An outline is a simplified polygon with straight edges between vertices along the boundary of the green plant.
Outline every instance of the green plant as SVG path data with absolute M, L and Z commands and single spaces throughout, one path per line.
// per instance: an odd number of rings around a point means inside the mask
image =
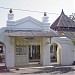
M 72 41 L 75 46 L 75 40 L 72 40 Z
M 66 35 L 63 33 L 60 34 L 61 38 L 62 37 Z

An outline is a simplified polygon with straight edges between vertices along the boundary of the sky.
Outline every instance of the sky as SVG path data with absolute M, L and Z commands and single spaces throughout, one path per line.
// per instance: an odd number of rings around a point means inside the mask
M 3 9 L 6 8 L 19 9 L 26 10 L 37 11 L 42 12 L 46 12 L 51 13 L 46 15 L 49 16 L 49 23 L 52 24 L 55 20 L 61 13 L 62 9 L 63 9 L 65 14 L 68 16 L 72 14 L 73 13 L 75 13 L 75 0 L 0 0 L 0 7 L 4 7 L 5 8 L 0 8 L 0 28 L 3 27 L 7 26 L 6 25 L 6 24 L 8 17 L 9 9 Z M 36 19 L 42 21 L 43 13 L 33 12 L 25 11 L 17 10 L 13 10 L 14 16 L 14 20 L 16 20 L 27 17 L 27 16 L 31 16 Z

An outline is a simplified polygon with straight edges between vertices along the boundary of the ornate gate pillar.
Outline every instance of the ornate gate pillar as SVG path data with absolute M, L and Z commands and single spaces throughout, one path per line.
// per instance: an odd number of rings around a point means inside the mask
M 10 37 L 6 36 L 6 49 L 5 54 L 6 60 L 5 58 L 6 62 L 5 60 L 6 66 L 7 68 L 11 68 L 14 67 L 14 62 L 15 58 L 14 60 L 15 55 L 13 54 L 15 54 L 14 49 L 14 41 L 13 37 Z
M 50 45 L 49 42 L 50 44 L 50 39 L 49 38 L 45 38 L 44 36 L 43 41 L 43 65 L 50 65 Z

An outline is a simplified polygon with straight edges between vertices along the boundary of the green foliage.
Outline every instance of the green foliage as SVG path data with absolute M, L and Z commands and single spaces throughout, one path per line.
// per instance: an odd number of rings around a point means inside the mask
M 75 40 L 72 40 L 72 41 L 75 46 Z
M 62 37 L 66 35 L 63 33 L 60 34 L 61 38 Z
M 69 15 L 70 19 L 75 20 L 75 13 L 71 13 L 73 14 Z

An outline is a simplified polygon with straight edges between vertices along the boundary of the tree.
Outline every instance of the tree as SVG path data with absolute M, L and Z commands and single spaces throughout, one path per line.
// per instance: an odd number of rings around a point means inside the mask
M 75 21 L 75 13 L 73 13 L 70 15 L 69 16 L 73 21 Z

